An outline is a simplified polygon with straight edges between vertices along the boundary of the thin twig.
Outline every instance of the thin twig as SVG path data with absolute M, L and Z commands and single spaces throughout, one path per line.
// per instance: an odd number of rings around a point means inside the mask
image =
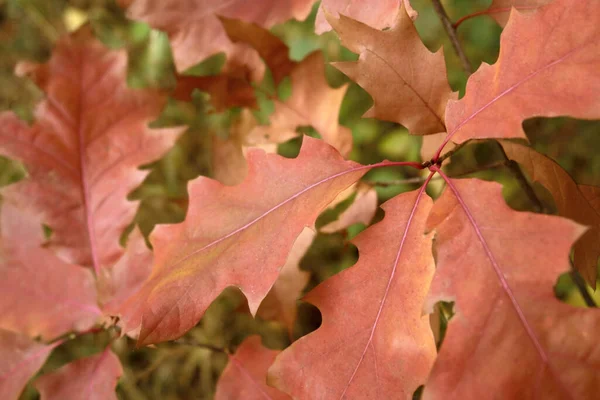
M 464 70 L 469 76 L 473 71 L 472 66 L 470 62 L 466 56 L 464 52 L 456 34 L 456 30 L 449 18 L 444 8 L 440 2 L 440 0 L 432 0 L 433 6 L 440 19 L 445 30 L 451 42 L 453 47 L 461 62 Z
M 496 142 L 502 156 L 507 162 L 507 167 L 517 181 L 519 185 L 530 201 L 534 207 L 535 212 L 545 212 L 546 210 L 543 204 L 537 196 L 533 188 L 528 181 L 521 170 L 520 166 L 514 160 L 510 160 L 500 143 Z
M 591 296 L 588 291 L 586 286 L 587 286 L 585 281 L 580 275 L 575 268 L 572 260 L 570 259 L 571 270 L 570 273 L 572 279 L 579 292 L 587 306 L 591 308 L 596 308 L 598 307 L 595 301 Z

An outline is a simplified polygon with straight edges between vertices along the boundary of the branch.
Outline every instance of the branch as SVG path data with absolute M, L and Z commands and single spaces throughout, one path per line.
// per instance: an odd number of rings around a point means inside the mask
M 469 76 L 473 71 L 471 64 L 465 54 L 459 42 L 456 34 L 456 30 L 449 18 L 444 8 L 440 2 L 440 0 L 432 0 L 433 6 L 436 12 L 441 20 L 443 26 L 451 42 L 453 47 L 461 62 L 463 68 Z
M 587 289 L 585 281 L 576 270 L 574 266 L 573 262 L 570 258 L 570 262 L 571 268 L 570 275 L 573 281 L 584 301 L 587 306 L 591 308 L 597 308 L 598 306 L 593 297 L 589 293 Z

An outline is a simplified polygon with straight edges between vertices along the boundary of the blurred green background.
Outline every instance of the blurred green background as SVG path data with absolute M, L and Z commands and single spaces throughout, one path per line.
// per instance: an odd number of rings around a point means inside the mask
M 128 20 L 113 0 L 0 0 L 0 111 L 12 110 L 25 120 L 32 121 L 34 106 L 43 95 L 34 84 L 13 74 L 15 64 L 22 60 L 44 62 L 50 56 L 53 45 L 59 37 L 85 23 L 91 24 L 98 38 L 111 48 L 126 48 L 129 55 L 128 85 L 138 88 L 146 87 L 173 88 L 175 83 L 174 67 L 168 40 L 164 33 L 150 29 L 146 24 Z M 232 350 L 249 334 L 260 333 L 266 346 L 283 349 L 292 340 L 317 328 L 320 322 L 319 310 L 307 304 L 300 304 L 299 320 L 291 339 L 283 327 L 274 322 L 255 320 L 248 313 L 244 298 L 237 290 L 226 291 L 215 301 L 199 324 L 178 343 L 166 343 L 153 347 L 136 350 L 132 341 L 120 338 L 113 345 L 124 366 L 124 375 L 118 387 L 119 398 L 126 399 L 209 399 L 213 397 L 217 378 L 228 360 L 224 354 L 200 347 L 199 343 Z M 206 96 L 195 96 L 191 103 L 171 100 L 155 126 L 185 125 L 189 127 L 173 149 L 160 160 L 147 167 L 152 171 L 141 187 L 131 194 L 131 199 L 141 199 L 141 205 L 135 221 L 147 236 L 155 224 L 180 222 L 184 219 L 187 205 L 186 185 L 189 180 L 201 175 L 211 176 L 211 134 L 226 135 L 236 110 L 218 114 L 212 111 Z M 568 118 L 536 118 L 525 121 L 524 126 L 532 146 L 560 163 L 578 183 L 600 184 L 600 124 L 595 121 L 581 121 Z M 360 118 L 372 103 L 369 95 L 352 83 L 341 108 L 340 123 L 352 129 L 355 145 L 351 158 L 364 164 L 385 160 L 419 160 L 421 138 L 408 135 L 405 128 L 396 124 Z M 456 176 L 472 176 L 499 181 L 505 185 L 505 197 L 511 206 L 520 210 L 534 210 L 509 169 L 502 167 L 486 168 L 503 160 L 494 142 L 484 142 L 466 146 L 453 156 L 447 172 Z M 307 290 L 332 275 L 352 265 L 357 259 L 357 251 L 349 240 L 365 227 L 357 225 L 342 233 L 318 235 L 300 266 L 312 274 Z M 356 56 L 340 46 L 335 34 L 330 32 L 319 37 L 313 33 L 316 5 L 309 18 L 304 22 L 291 21 L 271 29 L 290 47 L 291 58 L 299 61 L 310 52 L 320 48 L 327 61 L 354 60 Z M 429 0 L 411 0 L 419 15 L 416 25 L 423 41 L 432 52 L 444 46 L 450 84 L 463 95 L 467 78 L 431 5 Z M 482 16 L 467 21 L 458 28 L 459 39 L 475 69 L 483 62 L 494 63 L 498 55 L 501 29 L 490 17 Z M 364 178 L 376 186 L 381 203 L 399 193 L 417 188 L 420 175 L 411 169 L 375 169 Z M 83 335 L 70 341 L 55 351 L 41 372 L 50 371 L 73 359 L 97 352 L 110 341 L 110 332 Z M 451 20 L 488 7 L 492 0 L 449 0 L 443 2 Z M 17 163 L 2 157 L 0 161 L 0 185 L 6 185 L 24 177 L 24 169 Z M 557 286 L 557 296 L 576 305 L 584 304 L 569 275 L 565 273 Z M 193 69 L 202 73 L 216 73 L 223 58 L 217 55 Z M 349 80 L 329 65 L 326 73 L 330 84 L 336 87 Z M 280 153 L 290 157 L 297 153 L 301 138 L 279 146 Z M 536 183 L 534 187 L 549 213 L 554 209 L 551 196 Z M 318 226 L 333 219 L 351 202 L 347 201 L 320 217 Z M 259 115 L 265 124 L 272 106 L 264 99 Z M 438 196 L 442 186 L 442 181 L 434 181 L 428 190 L 433 197 Z M 37 398 L 37 392 L 29 386 L 22 398 Z M 380 211 L 376 220 L 384 214 Z

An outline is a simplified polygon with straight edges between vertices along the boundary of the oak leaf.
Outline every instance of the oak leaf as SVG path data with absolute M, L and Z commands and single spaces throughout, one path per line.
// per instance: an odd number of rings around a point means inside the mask
M 1 329 L 0 330 L 0 371 L 0 398 L 4 400 L 17 400 L 28 381 L 41 367 L 51 352 L 59 343 L 48 345 L 36 342 L 24 335 Z
M 600 90 L 600 48 L 600 1 L 581 1 L 557 0 L 526 15 L 514 9 L 501 37 L 499 60 L 493 65 L 483 64 L 468 80 L 466 94 L 461 100 L 449 102 L 446 112 L 448 139 L 457 143 L 476 138 L 501 138 L 526 137 L 521 124 L 524 119 L 536 116 L 554 116 L 567 115 L 577 118 L 591 119 L 600 118 L 600 98 L 596 95 Z
M 224 52 L 229 58 L 238 56 L 241 47 L 233 44 L 227 36 L 218 18 L 220 16 L 257 24 L 263 27 L 268 28 L 292 18 L 303 20 L 309 13 L 315 0 L 266 0 L 260 1 L 232 0 L 228 1 L 216 0 L 184 1 L 138 0 L 120 0 L 121 4 L 127 7 L 127 14 L 131 19 L 142 20 L 154 28 L 165 31 L 169 35 L 178 71 L 182 71 L 219 52 Z M 248 51 L 246 47 L 240 51 Z
M 325 74 L 325 63 L 321 52 L 313 52 L 295 67 L 290 74 L 292 89 L 292 95 L 284 101 L 275 100 L 275 111 L 270 117 L 271 124 L 267 126 L 258 126 L 250 134 L 250 140 L 257 144 L 268 143 L 282 143 L 298 135 L 296 129 L 302 126 L 313 126 L 325 141 L 339 150 L 342 155 L 347 156 L 352 148 L 352 134 L 349 128 L 341 126 L 338 121 L 339 111 L 342 101 L 348 87 L 347 85 L 335 89 L 328 86 Z
M 576 308 L 560 302 L 554 295 L 554 286 L 559 275 L 569 270 L 568 257 L 571 245 L 585 229 L 574 222 L 561 217 L 514 211 L 505 204 L 499 184 L 472 179 L 446 181 L 448 186 L 433 208 L 427 223 L 428 228 L 436 231 L 437 268 L 427 302 L 428 309 L 439 301 L 455 301 L 455 314 L 449 323 L 441 349 L 424 391 L 423 399 L 475 399 L 488 398 L 491 392 L 496 398 L 593 398 L 600 388 L 600 353 L 597 346 L 597 333 L 600 328 L 600 314 L 595 310 Z
M 34 384 L 39 391 L 42 400 L 117 400 L 115 389 L 117 382 L 123 371 L 119 359 L 110 349 L 106 348 L 103 352 L 93 356 L 76 360 L 57 370 L 47 374 L 37 379 Z
M 96 291 L 94 279 L 90 270 L 76 265 L 66 263 L 49 250 L 40 246 L 43 240 L 42 224 L 5 201 L 1 209 L 0 283 L 0 328 L 34 337 L 40 336 L 45 340 L 50 340 L 72 331 L 82 331 L 93 326 L 102 314 L 96 302 Z
M 253 149 L 248 154 L 249 169 L 246 179 L 238 186 L 225 186 L 209 178 L 201 177 L 191 182 L 188 187 L 190 199 L 188 212 L 185 222 L 174 225 L 164 225 L 157 227 L 151 236 L 155 259 L 152 274 L 140 291 L 129 300 L 122 312 L 126 332 L 142 325 L 138 345 L 154 343 L 179 337 L 198 322 L 211 302 L 228 286 L 238 286 L 247 297 L 250 310 L 254 314 L 276 279 L 295 240 L 305 226 L 312 226 L 319 213 L 339 193 L 356 181 L 371 167 L 344 160 L 336 150 L 319 140 L 305 137 L 299 156 L 293 160 L 276 155 L 266 155 L 263 150 Z
M 218 380 L 216 389 L 215 400 L 228 400 L 233 399 L 256 400 L 270 399 L 275 400 L 284 400 L 290 398 L 276 389 L 268 386 L 266 381 L 267 371 L 279 351 L 268 349 L 262 346 L 260 336 L 253 336 L 246 339 L 237 350 L 235 354 L 229 355 L 229 363 Z
M 435 344 L 428 317 L 423 311 L 423 305 L 434 270 L 434 262 L 431 253 L 432 235 L 424 235 L 425 224 L 432 202 L 422 189 L 402 194 L 383 204 L 386 214 L 384 219 L 358 235 L 353 241 L 359 251 L 359 260 L 357 264 L 328 279 L 306 295 L 303 299 L 319 307 L 322 314 L 322 325 L 314 332 L 298 340 L 280 354 L 269 371 L 271 384 L 296 398 L 311 398 L 410 399 L 417 387 L 425 383 L 436 355 Z
M 360 56 L 357 62 L 338 62 L 333 65 L 366 90 L 373 99 L 374 105 L 364 116 L 395 122 L 403 125 L 413 134 L 424 135 L 446 131 L 444 113 L 448 100 L 457 98 L 449 86 L 446 76 L 446 69 L 442 50 L 432 54 L 421 41 L 412 21 L 404 9 L 401 9 L 396 23 L 390 30 L 380 31 L 341 15 L 338 19 L 330 16 L 328 20 L 340 37 L 342 44 Z
M 58 42 L 48 63 L 41 65 L 21 64 L 20 72 L 29 74 L 47 96 L 37 107 L 35 125 L 28 126 L 11 113 L 0 113 L 0 153 L 24 162 L 29 175 L 27 179 L 3 189 L 3 196 L 39 217 L 53 232 L 48 245 L 68 262 L 93 267 L 97 272 L 103 267 L 116 261 L 122 254 L 119 238 L 135 214 L 137 203 L 128 201 L 126 196 L 142 182 L 149 171 L 140 171 L 137 167 L 159 158 L 174 142 L 180 129 L 148 129 L 147 124 L 156 118 L 164 105 L 165 97 L 151 90 L 131 90 L 126 85 L 127 59 L 125 50 L 113 51 L 94 38 L 88 27 L 63 38 Z
M 600 254 L 600 187 L 585 185 L 578 185 L 561 166 L 549 158 L 527 146 L 509 142 L 502 141 L 502 145 L 509 159 L 517 161 L 533 180 L 540 183 L 549 190 L 553 197 L 557 208 L 560 215 L 573 220 L 583 225 L 592 226 L 575 244 L 573 258 L 575 267 L 592 287 L 596 288 L 597 267 Z

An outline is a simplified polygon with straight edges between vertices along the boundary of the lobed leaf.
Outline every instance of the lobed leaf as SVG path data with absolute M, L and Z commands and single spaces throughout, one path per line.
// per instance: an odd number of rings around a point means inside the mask
M 560 217 L 513 211 L 505 204 L 499 184 L 472 179 L 447 180 L 448 186 L 433 208 L 427 226 L 436 231 L 437 268 L 427 303 L 430 308 L 438 301 L 455 301 L 455 314 L 449 323 L 441 349 L 424 391 L 423 399 L 478 399 L 493 396 L 499 398 L 593 398 L 600 388 L 600 355 L 595 334 L 600 328 L 600 314 L 595 310 L 574 308 L 555 299 L 553 287 L 559 274 L 569 270 L 568 256 L 571 245 L 585 231 L 580 225 Z
M 131 90 L 126 85 L 127 58 L 125 50 L 112 51 L 95 39 L 87 27 L 59 40 L 47 65 L 20 65 L 20 71 L 28 73 L 46 94 L 46 99 L 37 107 L 35 124 L 31 128 L 11 113 L 0 113 L 0 154 L 19 159 L 26 165 L 29 178 L 2 190 L 3 195 L 22 209 L 35 215 L 53 230 L 47 247 L 56 251 L 65 261 L 92 267 L 98 272 L 102 268 L 115 262 L 123 253 L 118 239 L 134 216 L 137 204 L 127 200 L 127 196 L 149 173 L 137 168 L 160 157 L 174 142 L 180 129 L 148 129 L 147 124 L 158 116 L 164 104 L 165 97 L 151 90 Z
M 339 18 L 329 17 L 329 22 L 339 35 L 343 45 L 359 55 L 358 62 L 339 62 L 332 64 L 367 91 L 373 99 L 374 105 L 364 116 L 400 123 L 413 134 L 424 135 L 446 131 L 444 113 L 448 100 L 456 98 L 447 81 L 443 52 L 431 53 L 421 41 L 412 21 L 404 9 L 402 9 L 395 24 L 390 30 L 380 31 L 341 15 Z
M 449 101 L 446 113 L 448 132 L 447 139 L 459 143 L 476 138 L 499 138 L 526 137 L 521 125 L 524 119 L 536 116 L 554 116 L 567 115 L 577 118 L 589 119 L 600 118 L 600 98 L 596 95 L 600 90 L 600 48 L 600 2 L 587 0 L 579 1 L 557 0 L 526 15 L 513 9 L 510 20 L 502 34 L 498 61 L 493 65 L 483 64 L 468 80 L 465 97 L 457 101 Z
M 350 161 L 345 161 L 336 150 L 319 140 L 305 137 L 299 156 L 293 160 L 274 155 L 268 155 L 257 149 L 249 151 L 249 168 L 247 178 L 239 186 L 229 187 L 202 176 L 189 184 L 190 204 L 186 220 L 182 224 L 158 226 L 150 237 L 155 251 L 155 261 L 152 274 L 139 292 L 129 300 L 123 311 L 126 331 L 135 329 L 142 323 L 138 344 L 143 345 L 178 338 L 197 323 L 210 303 L 228 286 L 238 286 L 247 297 L 250 310 L 254 314 L 276 279 L 295 240 L 305 226 L 312 226 L 320 211 L 342 191 L 360 178 L 372 166 L 362 166 Z
M 423 304 L 434 270 L 433 258 L 431 254 L 432 235 L 424 235 L 425 224 L 432 202 L 424 193 L 425 185 L 420 190 L 401 194 L 382 205 L 386 213 L 384 220 L 372 226 L 357 236 L 353 241 L 359 249 L 359 260 L 356 265 L 330 278 L 306 295 L 304 299 L 318 307 L 322 314 L 323 324 L 314 332 L 296 341 L 279 355 L 270 371 L 270 383 L 296 398 L 361 398 L 410 399 L 418 386 L 424 384 L 435 359 L 435 344 L 428 317 L 423 312 Z

